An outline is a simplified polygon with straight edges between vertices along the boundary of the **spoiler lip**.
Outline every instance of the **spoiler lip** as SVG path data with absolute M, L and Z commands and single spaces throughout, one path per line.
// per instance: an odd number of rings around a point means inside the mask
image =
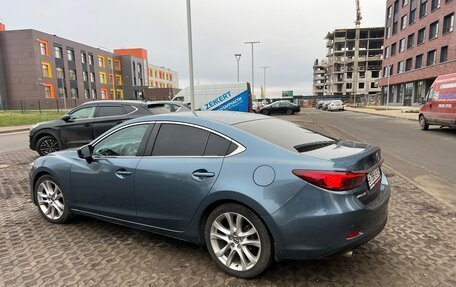
M 364 173 L 365 174 L 369 173 L 377 168 L 378 168 L 383 164 L 384 160 L 382 157 L 377 163 L 368 169 L 363 170 L 351 171 L 351 172 L 356 174 L 360 174 Z

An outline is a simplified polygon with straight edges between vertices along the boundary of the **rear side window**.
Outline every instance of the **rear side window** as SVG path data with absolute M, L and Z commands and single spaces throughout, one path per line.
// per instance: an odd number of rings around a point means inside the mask
M 232 142 L 222 137 L 215 134 L 211 133 L 207 142 L 206 148 L 204 152 L 205 157 L 206 156 L 223 156 L 227 155 L 228 150 Z
M 198 128 L 183 125 L 169 124 L 162 124 L 158 133 L 154 146 L 152 154 L 154 156 L 202 156 L 209 136 L 209 132 Z
M 244 122 L 239 123 L 234 126 L 262 139 L 292 151 L 299 152 L 299 148 L 305 145 L 316 143 L 335 141 L 332 139 L 327 137 L 302 128 L 295 124 L 287 121 L 276 119 L 263 119 L 265 120 L 260 120 Z
M 99 112 L 98 117 L 117 116 L 122 115 L 126 113 L 122 106 L 100 106 L 99 108 Z
M 129 105 L 125 105 L 127 106 L 124 106 L 124 108 L 127 114 L 131 113 L 137 110 L 135 107 Z

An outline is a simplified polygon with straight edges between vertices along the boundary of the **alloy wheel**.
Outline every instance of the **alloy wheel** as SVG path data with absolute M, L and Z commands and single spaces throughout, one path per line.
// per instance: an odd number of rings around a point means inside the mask
M 49 180 L 45 180 L 38 186 L 37 195 L 37 199 L 39 207 L 44 215 L 51 220 L 59 220 L 65 212 L 65 203 L 62 191 L 60 189 L 55 182 Z
M 39 147 L 41 154 L 46 155 L 48 154 L 59 150 L 59 145 L 57 141 L 57 140 L 50 138 L 41 142 L 41 143 Z
M 210 229 L 210 243 L 213 250 L 218 259 L 223 264 L 231 270 L 242 271 L 248 270 L 255 266 L 259 259 L 261 254 L 261 242 L 259 234 L 254 225 L 245 217 L 239 213 L 231 212 L 227 212 L 218 216 L 213 222 Z

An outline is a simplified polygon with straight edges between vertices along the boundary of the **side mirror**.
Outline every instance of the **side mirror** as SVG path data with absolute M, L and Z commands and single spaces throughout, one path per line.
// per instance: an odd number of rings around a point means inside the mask
M 78 149 L 77 152 L 79 158 L 84 159 L 90 164 L 93 160 L 92 153 L 93 155 L 93 147 L 89 144 L 90 145 L 86 145 Z
M 65 114 L 61 119 L 66 122 L 68 122 L 72 120 L 72 117 L 70 115 L 66 114 Z

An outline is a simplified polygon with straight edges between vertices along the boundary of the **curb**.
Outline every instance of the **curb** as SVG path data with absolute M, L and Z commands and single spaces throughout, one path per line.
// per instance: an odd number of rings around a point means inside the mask
M 17 129 L 1 130 L 0 129 L 0 134 L 6 134 L 18 132 L 27 131 L 31 128 L 17 128 Z
M 404 118 L 390 115 L 380 114 L 371 113 L 363 111 L 359 111 L 353 110 L 349 109 L 351 110 L 345 110 L 347 111 L 351 111 L 351 112 L 367 114 L 372 115 L 376 115 L 386 117 L 398 119 L 409 120 L 409 121 L 413 121 L 417 122 L 419 120 L 417 119 Z

